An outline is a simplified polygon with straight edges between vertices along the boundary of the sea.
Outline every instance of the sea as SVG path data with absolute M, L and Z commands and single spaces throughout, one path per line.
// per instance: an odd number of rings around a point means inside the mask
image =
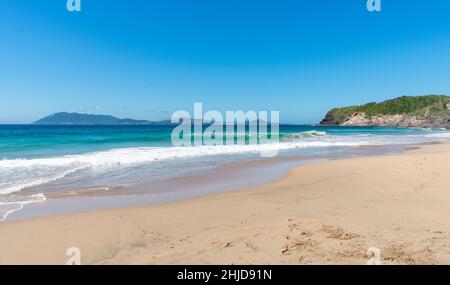
M 365 153 L 354 151 L 364 149 L 368 151 L 373 147 L 389 150 L 393 147 L 401 148 L 424 143 L 440 142 L 450 138 L 450 132 L 443 129 L 366 127 L 334 127 L 299 125 L 279 125 L 280 138 L 278 142 L 255 144 L 251 143 L 247 134 L 242 134 L 246 139 L 246 143 L 221 146 L 194 146 L 174 147 L 171 138 L 174 125 L 110 126 L 53 126 L 31 125 L 0 125 L 0 220 L 4 220 L 8 215 L 21 210 L 30 205 L 47 201 L 51 193 L 62 193 L 82 189 L 130 189 L 137 185 L 150 182 L 155 183 L 176 177 L 184 177 L 229 164 L 247 161 L 255 161 L 268 159 L 260 156 L 262 149 L 276 150 L 280 158 L 297 158 L 308 157 L 312 160 L 316 157 L 322 159 L 351 156 L 356 153 L 360 155 Z

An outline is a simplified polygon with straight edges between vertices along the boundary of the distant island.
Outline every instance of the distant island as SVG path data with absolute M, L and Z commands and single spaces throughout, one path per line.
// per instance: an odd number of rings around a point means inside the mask
M 442 95 L 429 95 L 425 96 L 405 96 L 378 103 L 369 103 L 364 105 L 339 108 L 335 108 L 329 111 L 319 125 L 332 126 L 381 126 L 404 127 L 439 128 L 445 128 L 450 129 L 450 97 Z
M 120 119 L 113 116 L 107 115 L 102 115 L 86 114 L 76 113 L 60 112 L 48 116 L 34 122 L 33 124 L 38 125 L 168 125 L 172 123 L 168 120 L 160 121 L 157 122 L 144 120 L 136 120 L 127 118 L 125 119 Z

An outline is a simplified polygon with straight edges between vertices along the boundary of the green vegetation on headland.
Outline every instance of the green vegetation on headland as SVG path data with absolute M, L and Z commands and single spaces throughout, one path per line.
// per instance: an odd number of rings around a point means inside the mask
M 334 108 L 327 113 L 325 119 L 320 123 L 324 125 L 369 126 L 387 126 L 410 127 L 443 127 L 448 128 L 450 125 L 450 97 L 442 95 L 428 95 L 426 96 L 405 96 L 378 103 L 369 103 L 364 105 L 339 108 Z
M 427 109 L 429 109 L 434 112 L 449 111 L 446 105 L 450 102 L 450 97 L 442 95 L 430 95 L 428 96 L 419 96 L 415 97 L 411 96 L 405 96 L 389 100 L 379 103 L 369 103 L 364 105 L 339 108 L 332 109 L 331 111 L 337 115 L 345 114 L 346 115 L 351 115 L 357 112 L 364 112 L 367 116 L 380 115 L 394 115 L 398 114 L 409 115 L 419 115 L 424 114 Z

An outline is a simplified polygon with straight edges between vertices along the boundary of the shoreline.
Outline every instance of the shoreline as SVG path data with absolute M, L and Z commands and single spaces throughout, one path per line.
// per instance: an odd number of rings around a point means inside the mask
M 165 204 L 142 207 L 105 210 L 6 222 L 0 223 L 0 264 L 65 264 L 67 248 L 77 246 L 82 250 L 82 264 L 302 264 L 365 264 L 367 247 L 378 246 L 382 253 L 382 262 L 388 264 L 450 264 L 450 249 L 446 244 L 450 236 L 450 223 L 447 218 L 450 213 L 450 193 L 446 193 L 446 176 L 450 175 L 444 164 L 450 157 L 450 143 L 426 144 L 398 154 L 338 159 L 295 167 L 280 179 L 260 186 Z
M 297 156 L 281 156 L 272 158 L 248 160 L 228 163 L 187 175 L 177 176 L 167 179 L 154 181 L 146 180 L 129 187 L 117 186 L 105 186 L 92 189 L 84 188 L 68 191 L 46 193 L 44 201 L 25 205 L 21 210 L 16 210 L 9 214 L 0 222 L 24 220 L 33 218 L 87 212 L 93 212 L 101 210 L 140 207 L 160 205 L 223 193 L 238 191 L 249 188 L 256 187 L 275 181 L 287 175 L 291 169 L 304 165 L 325 161 L 355 157 L 365 157 L 394 154 L 398 154 L 433 142 L 410 145 L 402 145 L 360 146 L 345 150 L 344 154 L 335 150 L 321 154 Z

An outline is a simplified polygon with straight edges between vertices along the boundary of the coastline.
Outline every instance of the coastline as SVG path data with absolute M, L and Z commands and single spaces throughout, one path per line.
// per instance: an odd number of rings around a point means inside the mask
M 270 158 L 245 160 L 245 161 L 231 162 L 185 175 L 175 176 L 169 179 L 157 180 L 144 180 L 137 184 L 126 187 L 114 185 L 94 188 L 82 188 L 69 191 L 56 191 L 46 193 L 44 201 L 29 204 L 8 214 L 2 221 L 14 221 L 32 218 L 102 210 L 107 209 L 140 207 L 165 204 L 175 202 L 222 193 L 260 186 L 277 180 L 287 175 L 290 169 L 303 165 L 331 160 L 362 156 L 373 156 L 399 153 L 415 147 L 412 145 L 390 145 L 388 146 L 361 146 L 339 151 L 335 149 L 318 154 L 295 156 L 281 156 Z M 30 192 L 35 195 L 39 195 L 38 192 Z
M 450 236 L 450 194 L 446 192 L 447 184 L 445 179 L 450 173 L 444 165 L 450 158 L 450 143 L 424 145 L 398 154 L 349 158 L 313 163 L 294 168 L 285 176 L 272 182 L 246 189 L 153 206 L 105 210 L 63 215 L 0 223 L 0 264 L 66 264 L 66 250 L 70 247 L 80 247 L 83 264 L 342 264 L 365 264 L 367 248 L 374 246 L 380 248 L 384 264 L 450 264 L 450 248 L 446 244 Z

